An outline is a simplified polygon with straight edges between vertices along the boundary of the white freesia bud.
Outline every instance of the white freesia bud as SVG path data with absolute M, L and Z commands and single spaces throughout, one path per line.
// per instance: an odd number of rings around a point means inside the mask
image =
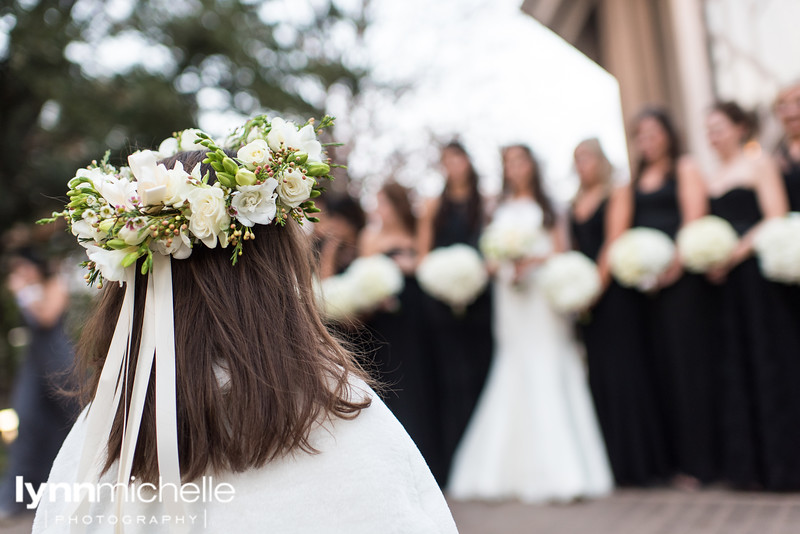
M 240 161 L 246 165 L 248 169 L 252 171 L 257 167 L 267 165 L 272 160 L 270 149 L 266 141 L 262 139 L 256 139 L 238 150 L 237 157 Z
M 220 187 L 197 187 L 189 193 L 187 199 L 191 208 L 192 214 L 189 221 L 189 229 L 194 236 L 201 241 L 209 248 L 215 248 L 217 244 L 217 234 L 230 224 L 230 218 L 225 207 L 225 195 Z
M 187 129 L 180 134 L 179 147 L 180 151 L 208 150 L 204 146 L 199 143 L 200 140 L 197 136 L 198 133 L 204 133 L 198 129 Z
M 178 140 L 174 137 L 169 137 L 162 141 L 158 148 L 158 153 L 161 159 L 173 156 L 179 152 L 179 145 Z
M 278 179 L 278 194 L 283 204 L 288 207 L 295 208 L 310 198 L 310 195 L 315 182 L 313 178 L 305 176 L 298 169 L 290 169 L 281 174 Z
M 279 183 L 274 179 L 268 179 L 262 185 L 244 186 L 239 186 L 234 194 L 230 205 L 236 210 L 236 219 L 245 226 L 251 227 L 257 224 L 268 224 L 274 219 L 276 212 L 276 195 L 275 190 Z

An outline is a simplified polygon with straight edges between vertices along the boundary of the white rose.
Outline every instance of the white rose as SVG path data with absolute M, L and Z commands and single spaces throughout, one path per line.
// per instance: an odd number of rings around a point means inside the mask
M 179 152 L 179 145 L 178 140 L 174 137 L 170 137 L 163 140 L 159 146 L 157 151 L 160 159 L 171 157 Z
M 230 224 L 230 218 L 226 210 L 224 192 L 218 187 L 196 187 L 187 197 L 192 212 L 189 222 L 189 229 L 196 238 L 200 240 L 209 248 L 215 248 L 217 244 L 217 235 Z
M 253 170 L 257 167 L 266 165 L 272 160 L 270 149 L 266 141 L 262 139 L 256 139 L 238 150 L 237 157 L 240 161 L 246 165 L 248 169 Z
M 180 151 L 193 151 L 200 150 L 204 151 L 208 149 L 199 143 L 200 140 L 197 136 L 198 133 L 204 133 L 198 129 L 186 129 L 180 135 L 180 139 L 178 144 Z
M 124 269 L 122 262 L 126 255 L 137 250 L 136 246 L 118 250 L 107 250 L 97 246 L 94 246 L 87 249 L 87 255 L 90 261 L 94 262 L 97 268 L 105 280 L 122 282 L 124 274 Z
M 255 224 L 268 224 L 274 219 L 276 212 L 276 195 L 275 190 L 279 183 L 274 179 L 268 179 L 262 185 L 244 186 L 239 186 L 233 194 L 231 205 L 236 211 L 236 219 L 247 227 L 251 227 Z
M 293 209 L 308 200 L 315 182 L 313 178 L 305 176 L 298 169 L 290 169 L 279 176 L 278 181 L 278 194 L 283 204 Z

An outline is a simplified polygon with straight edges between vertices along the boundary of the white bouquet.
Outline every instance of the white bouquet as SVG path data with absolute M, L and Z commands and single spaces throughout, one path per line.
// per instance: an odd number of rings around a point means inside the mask
M 755 236 L 754 248 L 758 256 L 760 268 L 764 276 L 770 280 L 783 283 L 800 284 L 800 213 L 794 212 L 783 218 L 777 218 L 766 221 Z
M 736 248 L 738 241 L 738 235 L 732 226 L 725 220 L 716 216 L 705 216 L 686 225 L 677 235 L 676 242 L 682 263 L 690 272 L 703 273 L 726 262 Z
M 499 214 L 497 218 L 488 225 L 481 236 L 479 245 L 484 255 L 487 259 L 498 261 L 516 260 L 539 255 L 544 255 L 549 252 L 547 235 L 541 224 L 541 216 L 538 211 L 526 210 L 517 213 L 507 210 Z M 539 214 L 539 219 L 533 218 Z
M 647 291 L 654 288 L 658 279 L 669 267 L 674 257 L 675 247 L 671 239 L 661 231 L 650 228 L 639 227 L 629 229 L 612 244 L 609 250 L 609 264 L 612 275 L 624 286 L 636 288 L 642 291 Z
M 358 313 L 373 311 L 388 299 L 399 294 L 404 286 L 404 279 L 403 274 L 395 262 L 390 258 L 382 254 L 375 255 L 356 259 L 347 269 L 345 275 L 350 278 L 356 293 L 355 298 Z
M 318 303 L 325 317 L 334 321 L 344 321 L 361 314 L 373 311 L 388 299 L 400 293 L 404 286 L 404 277 L 396 263 L 385 255 L 378 254 L 369 257 L 357 258 L 344 273 L 327 278 L 317 285 Z
M 553 308 L 562 313 L 572 313 L 584 310 L 596 299 L 601 290 L 601 280 L 597 267 L 593 261 L 578 251 L 569 251 L 555 256 L 550 259 L 542 266 L 539 281 L 546 297 Z
M 354 318 L 357 314 L 356 290 L 351 278 L 348 277 L 343 274 L 339 274 L 325 279 L 321 281 L 315 281 L 315 292 L 317 299 L 317 304 L 323 316 L 327 319 L 336 322 L 343 322 Z
M 486 287 L 488 280 L 488 275 L 482 259 L 478 252 L 472 247 L 462 244 L 457 244 L 448 247 L 444 247 L 433 250 L 423 259 L 417 269 L 416 276 L 421 288 L 431 296 L 449 305 L 456 311 L 462 311 L 477 298 Z

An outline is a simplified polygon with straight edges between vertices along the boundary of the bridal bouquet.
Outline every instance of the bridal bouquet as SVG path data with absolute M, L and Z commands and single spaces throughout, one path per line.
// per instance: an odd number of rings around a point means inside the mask
M 548 260 L 543 266 L 540 272 L 540 283 L 546 297 L 553 308 L 562 313 L 572 313 L 579 312 L 588 308 L 601 292 L 601 279 L 595 263 L 580 252 L 570 251 L 555 256 Z
M 541 249 L 546 246 L 546 235 L 542 228 L 541 224 L 522 224 L 516 219 L 509 217 L 503 217 L 497 219 L 487 226 L 480 239 L 479 247 L 486 258 L 495 261 L 511 261 L 546 253 L 548 251 Z
M 488 275 L 481 257 L 475 249 L 463 244 L 456 244 L 448 247 L 444 247 L 433 250 L 426 256 L 417 268 L 416 276 L 421 288 L 431 296 L 449 305 L 456 311 L 462 311 L 478 297 L 487 285 Z
M 800 284 L 800 213 L 791 213 L 788 217 L 772 219 L 765 222 L 756 235 L 754 243 L 754 247 L 758 257 L 760 268 L 764 276 L 770 280 L 783 283 Z
M 324 316 L 334 321 L 346 320 L 361 314 L 376 310 L 381 304 L 400 293 L 404 286 L 404 278 L 402 272 L 393 260 L 382 254 L 356 259 L 344 273 L 323 280 L 318 286 L 320 305 Z
M 612 275 L 624 286 L 646 291 L 653 289 L 657 282 L 658 277 L 666 271 L 674 258 L 675 247 L 671 239 L 661 231 L 650 228 L 639 227 L 628 230 L 614 242 L 609 250 L 609 264 Z
M 356 292 L 351 280 L 342 274 L 340 275 L 332 276 L 321 281 L 316 280 L 314 287 L 318 308 L 324 317 L 329 320 L 335 322 L 344 322 L 353 319 L 357 314 Z
M 686 225 L 677 235 L 676 243 L 683 265 L 690 271 L 696 273 L 703 273 L 714 267 L 721 265 L 728 260 L 736 247 L 738 242 L 738 235 L 731 225 L 725 220 L 716 216 L 705 216 Z

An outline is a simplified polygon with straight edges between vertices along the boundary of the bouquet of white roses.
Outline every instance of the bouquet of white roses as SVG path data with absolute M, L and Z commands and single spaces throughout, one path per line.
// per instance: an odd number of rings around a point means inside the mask
M 676 238 L 676 242 L 682 263 L 690 272 L 703 273 L 726 262 L 736 248 L 738 241 L 738 235 L 732 226 L 725 220 L 716 216 L 706 216 L 690 223 L 680 230 Z
M 796 284 L 800 284 L 800 213 L 791 213 L 788 217 L 772 219 L 765 222 L 756 235 L 754 243 L 754 248 L 757 254 L 761 271 L 765 277 L 776 282 Z
M 652 228 L 636 227 L 628 230 L 613 243 L 609 250 L 609 266 L 612 274 L 623 286 L 636 288 L 642 291 L 647 291 L 654 288 L 658 279 L 669 267 L 674 257 L 675 247 L 671 239 L 661 231 Z
M 554 309 L 563 313 L 572 313 L 584 310 L 596 299 L 601 290 L 601 280 L 597 267 L 593 261 L 578 251 L 569 251 L 555 256 L 548 260 L 541 269 L 539 281 L 546 297 Z
M 372 311 L 388 299 L 399 294 L 404 286 L 404 278 L 400 269 L 392 259 L 382 254 L 359 258 L 352 263 L 344 274 L 351 279 L 356 292 L 355 298 L 358 312 L 364 312 Z
M 404 277 L 396 263 L 385 255 L 378 254 L 372 256 L 359 258 L 352 263 L 344 273 L 324 279 L 318 286 L 318 297 L 321 310 L 326 317 L 334 321 L 346 320 L 361 314 L 373 311 L 390 298 L 399 294 L 404 286 Z
M 448 247 L 444 247 L 433 250 L 426 256 L 417 268 L 416 276 L 421 288 L 431 296 L 449 305 L 457 312 L 462 311 L 478 297 L 485 288 L 488 282 L 488 275 L 482 259 L 478 252 L 472 247 L 462 244 L 457 244 Z
M 358 307 L 356 299 L 356 290 L 351 278 L 346 277 L 343 273 L 325 279 L 321 281 L 315 280 L 314 288 L 318 307 L 324 318 L 336 322 L 344 322 L 352 319 L 357 316 Z
M 543 255 L 549 252 L 546 232 L 542 228 L 540 220 L 526 220 L 532 218 L 527 216 L 528 212 L 510 214 L 506 211 L 506 216 L 500 216 L 489 224 L 484 231 L 480 239 L 479 245 L 482 252 L 487 259 L 498 261 L 512 261 L 538 255 Z

